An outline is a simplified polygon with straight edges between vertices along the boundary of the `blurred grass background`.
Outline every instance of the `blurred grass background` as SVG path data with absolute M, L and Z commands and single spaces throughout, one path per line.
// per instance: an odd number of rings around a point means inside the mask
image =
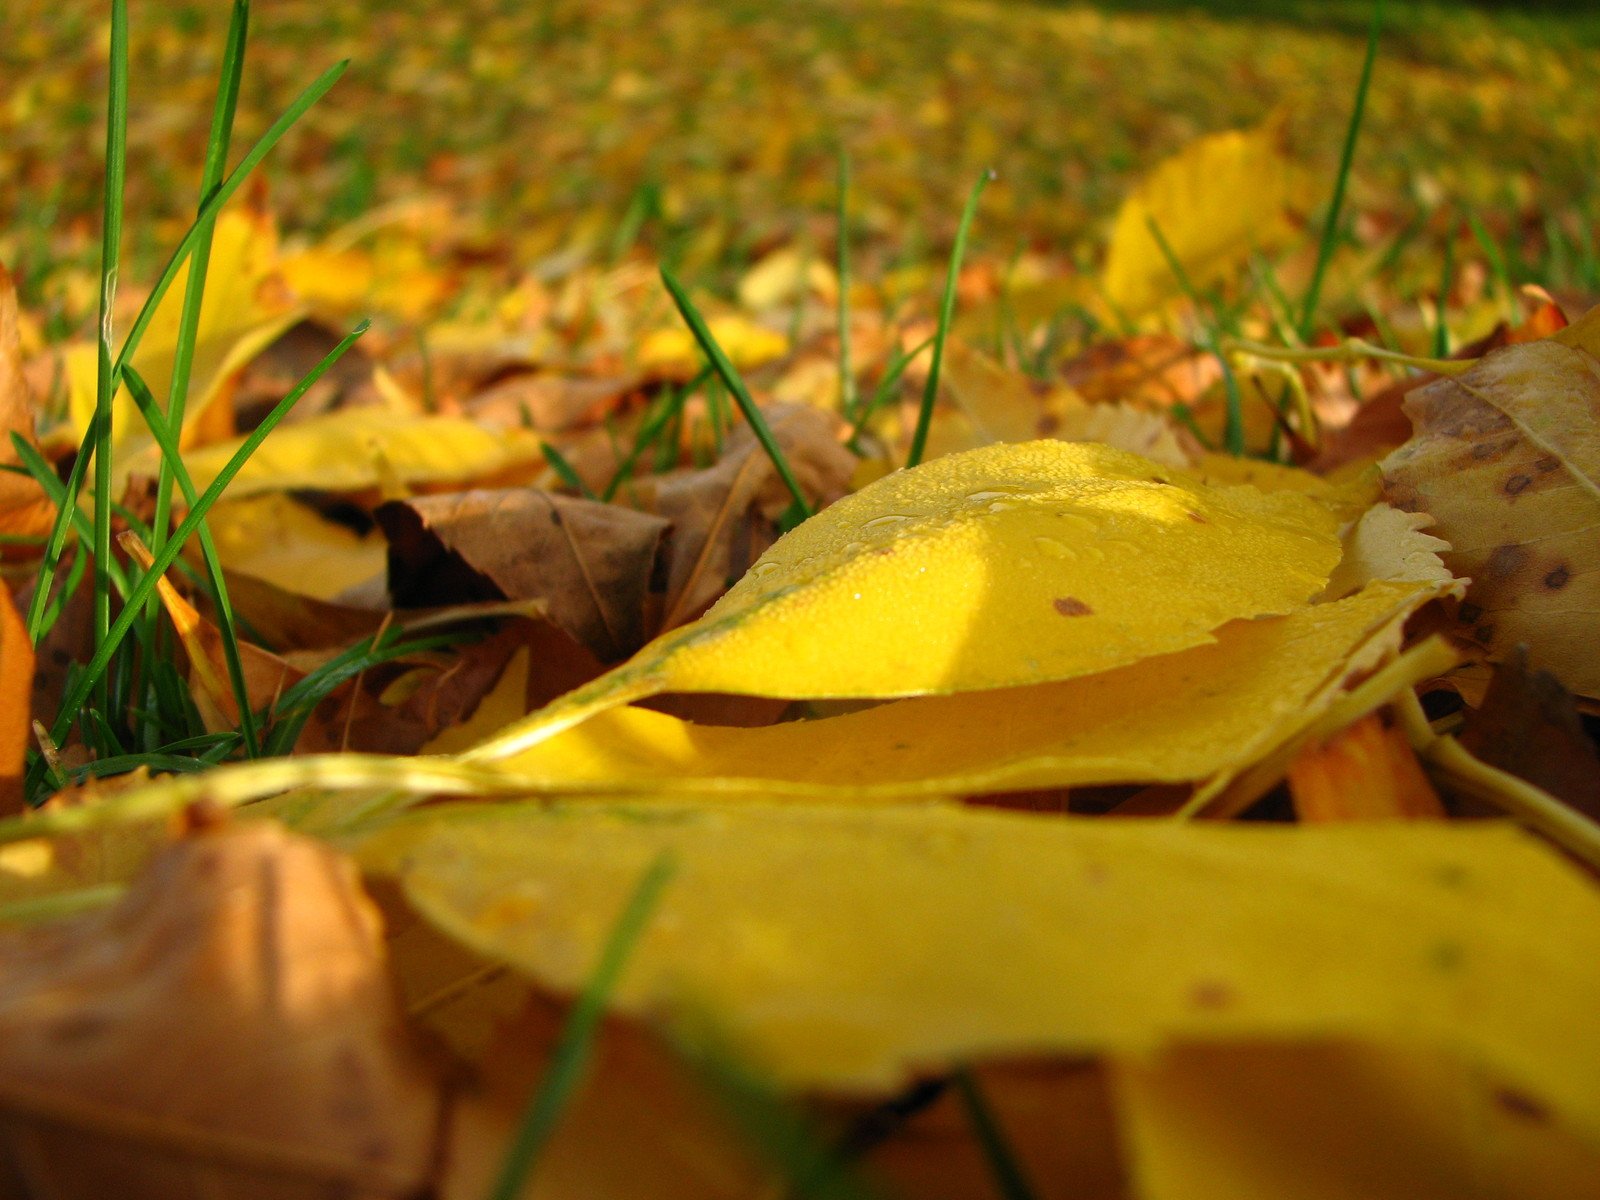
M 662 0 L 465 0 L 447 7 L 421 0 L 262 0 L 255 6 L 237 146 L 248 144 L 318 70 L 342 56 L 354 60 L 348 76 L 287 138 L 263 169 L 272 204 L 290 230 L 323 232 L 387 202 L 423 192 L 448 197 L 454 212 L 450 237 L 463 254 L 523 264 L 615 254 L 636 242 L 693 272 L 735 271 L 768 244 L 832 236 L 836 147 L 842 140 L 854 164 L 853 206 L 865 272 L 936 256 L 948 243 L 965 189 L 984 166 L 999 170 L 975 234 L 974 253 L 1004 258 L 1026 247 L 1086 264 L 1098 253 L 1105 219 L 1141 172 L 1197 135 L 1285 113 L 1291 147 L 1317 180 L 1331 180 L 1356 84 L 1371 6 L 1358 0 L 1210 3 L 953 0 L 714 0 L 686 5 Z M 1444 236 L 1473 213 L 1507 246 L 1516 274 L 1562 287 L 1600 291 L 1591 189 L 1600 161 L 1600 16 L 1554 5 L 1391 3 L 1353 181 L 1353 205 L 1381 230 Z M 69 311 L 60 274 L 94 262 L 102 169 L 106 5 L 7 0 L 0 15 L 0 257 L 15 266 L 28 304 Z M 128 271 L 147 275 L 189 219 L 228 6 L 215 0 L 133 0 Z

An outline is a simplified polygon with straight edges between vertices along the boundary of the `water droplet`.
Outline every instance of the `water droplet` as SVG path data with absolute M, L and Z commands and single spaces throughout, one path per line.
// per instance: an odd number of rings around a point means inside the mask
M 1034 543 L 1041 553 L 1048 557 L 1058 559 L 1077 559 L 1077 552 L 1064 543 L 1049 537 L 1039 536 L 1034 538 Z
M 752 569 L 751 573 L 753 577 L 760 578 L 771 574 L 779 569 L 778 564 L 771 562 L 762 562 L 755 565 Z
M 999 513 L 1014 508 L 1015 504 L 1004 501 L 995 501 L 988 504 L 985 511 L 989 513 Z
M 858 540 L 852 540 L 845 545 L 842 549 L 842 554 L 849 555 L 857 554 L 865 548 L 864 543 Z
M 983 490 L 967 494 L 967 501 L 974 504 L 994 500 L 1010 498 L 1014 493 L 1001 490 Z
M 864 530 L 882 526 L 899 524 L 911 520 L 910 516 L 895 514 L 888 514 L 865 521 L 861 527 Z

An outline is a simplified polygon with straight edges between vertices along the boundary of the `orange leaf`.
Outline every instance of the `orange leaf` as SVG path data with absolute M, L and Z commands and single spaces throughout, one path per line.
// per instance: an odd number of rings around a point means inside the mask
M 1295 808 L 1303 821 L 1324 822 L 1369 819 L 1425 819 L 1445 817 L 1442 805 L 1401 731 L 1386 727 L 1375 713 L 1357 721 L 1327 742 L 1307 748 L 1289 766 L 1289 782 Z

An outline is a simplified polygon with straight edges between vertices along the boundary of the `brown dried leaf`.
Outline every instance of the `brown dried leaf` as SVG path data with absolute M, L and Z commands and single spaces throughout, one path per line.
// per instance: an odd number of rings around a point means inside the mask
M 553 494 L 538 489 L 518 488 L 421 497 L 382 505 L 374 514 L 390 540 L 390 589 L 397 605 L 416 606 L 492 598 L 544 601 L 551 620 L 606 663 L 626 657 L 646 641 L 644 609 L 666 520 L 631 509 Z
M 1478 759 L 1516 775 L 1564 801 L 1593 820 L 1600 821 L 1600 754 L 1584 730 L 1573 697 L 1551 673 L 1530 669 L 1525 648 L 1517 647 L 1494 670 L 1481 706 L 1469 712 L 1458 740 Z
M 1592 632 L 1600 606 L 1600 484 L 1600 362 L 1586 349 L 1547 339 L 1493 351 L 1466 373 L 1410 392 L 1404 403 L 1416 435 L 1383 462 L 1386 493 L 1396 507 L 1433 514 L 1437 533 L 1454 547 L 1444 560 L 1455 574 L 1473 580 L 1459 613 L 1472 638 L 1498 660 L 1520 641 L 1528 644 L 1533 664 L 1552 670 L 1572 690 L 1600 697 L 1600 646 Z
M 11 434 L 17 433 L 35 447 L 33 400 L 22 365 L 16 293 L 10 273 L 0 263 L 0 464 L 13 465 L 21 461 L 11 442 Z M 41 535 L 49 529 L 54 515 L 54 508 L 33 479 L 8 472 L 0 473 L 0 530 L 11 535 Z
M 195 834 L 161 853 L 116 908 L 65 922 L 0 934 L 0 1179 L 8 1168 L 48 1196 L 167 1200 L 220 1196 L 282 1200 L 339 1194 L 374 1198 L 416 1196 L 432 1172 L 440 1100 L 438 1087 L 407 1037 L 385 971 L 379 919 L 348 861 L 317 843 L 263 822 Z
M 722 458 L 709 468 L 636 481 L 630 487 L 640 506 L 672 521 L 673 531 L 669 545 L 666 603 L 658 633 L 695 619 L 777 539 L 776 521 L 792 500 L 762 447 L 747 427 L 741 427 L 729 440 Z M 767 420 L 801 487 L 815 509 L 824 508 L 846 492 L 857 460 L 838 441 L 838 418 L 815 408 L 783 405 L 767 409 Z

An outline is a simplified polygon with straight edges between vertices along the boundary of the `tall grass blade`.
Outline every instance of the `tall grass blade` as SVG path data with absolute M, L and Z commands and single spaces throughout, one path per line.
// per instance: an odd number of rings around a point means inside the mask
M 848 214 L 848 199 L 850 183 L 850 168 L 848 154 L 841 143 L 838 154 L 837 225 L 837 275 L 838 291 L 837 306 L 839 385 L 841 411 L 847 420 L 854 416 L 857 403 L 851 356 L 850 302 L 850 230 Z
M 793 507 L 804 517 L 810 517 L 813 511 L 775 438 L 737 370 L 712 335 L 706 323 L 682 286 L 669 269 L 662 267 L 661 277 L 676 306 L 708 360 L 736 402 L 773 464 L 776 471 L 793 498 Z
M 983 190 L 995 176 L 993 170 L 985 170 L 972 188 L 960 219 L 949 263 L 926 385 L 906 464 L 909 468 L 918 465 L 923 459 L 937 393 L 944 346 L 953 315 L 959 271 L 971 225 Z
M 302 93 L 255 144 L 202 207 L 166 263 L 151 292 L 135 318 L 112 367 L 112 384 L 120 384 L 122 370 L 132 357 L 159 304 L 199 240 L 202 231 L 299 117 L 327 92 L 350 65 L 348 59 L 328 69 Z M 81 443 L 68 483 L 66 503 L 57 513 L 41 563 L 34 604 L 30 606 L 29 623 L 30 636 L 37 642 L 37 629 L 54 577 L 87 467 L 102 436 L 98 413 Z M 110 442 L 109 418 L 102 438 Z
M 1327 266 L 1339 239 L 1339 223 L 1359 131 L 1362 123 L 1383 21 L 1383 0 L 1375 0 L 1364 61 L 1358 83 L 1351 118 L 1346 131 L 1332 195 L 1321 233 L 1317 256 L 1300 316 L 1299 329 L 1302 342 L 1309 342 Z
M 216 190 L 223 179 L 239 94 L 249 22 L 249 0 L 234 0 L 223 56 L 200 187 L 199 208 Z M 171 384 L 166 407 L 167 419 L 173 429 L 182 431 L 215 225 L 214 217 L 202 224 L 191 258 L 175 347 Z M 174 457 L 164 453 L 158 476 L 155 513 L 151 531 L 151 549 L 158 552 L 166 539 L 169 520 Z M 255 739 L 246 733 L 247 745 Z
M 110 625 L 110 578 L 106 564 L 110 562 L 111 516 L 109 501 L 111 486 L 111 405 L 116 386 L 113 370 L 112 325 L 121 243 L 125 178 L 128 99 L 128 32 L 126 0 L 112 0 L 104 192 L 97 342 L 97 370 L 93 449 L 97 498 L 93 519 L 93 627 L 96 646 L 106 641 Z M 102 678 L 96 688 L 101 710 L 109 710 L 109 696 Z
M 516 1200 L 549 1139 L 588 1058 L 607 1001 L 675 870 L 675 862 L 664 852 L 646 869 L 609 933 L 596 965 L 565 1022 L 543 1078 L 525 1110 L 488 1200 Z
M 213 598 L 228 673 L 240 719 L 239 731 L 248 757 L 258 758 L 260 747 L 239 650 L 239 637 L 220 560 L 207 523 L 201 520 L 196 530 Z M 163 465 L 171 469 L 186 503 L 193 508 L 198 498 L 170 424 L 157 407 L 155 398 L 135 369 L 130 366 L 124 371 L 124 379 L 163 455 Z M 152 528 L 151 553 L 157 553 L 165 544 L 164 540 L 158 544 L 155 539 L 163 523 Z
M 199 527 L 206 514 L 257 448 L 303 396 L 366 331 L 370 322 L 363 321 L 347 335 L 280 401 L 256 429 L 251 432 L 210 485 L 195 501 L 189 512 L 140 581 L 132 588 L 122 611 L 76 683 L 69 690 L 50 732 L 52 741 L 60 745 L 71 728 L 95 681 L 104 674 L 121 642 L 155 590 L 157 580 L 171 566 L 184 542 Z

